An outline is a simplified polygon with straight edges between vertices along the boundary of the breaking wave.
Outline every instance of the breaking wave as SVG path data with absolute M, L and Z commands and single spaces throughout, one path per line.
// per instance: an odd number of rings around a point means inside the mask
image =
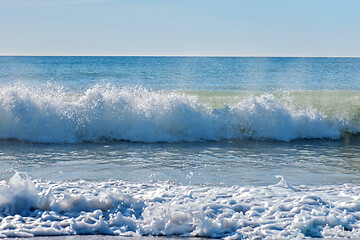
M 32 87 L 19 84 L 11 86 L 5 86 L 0 89 L 0 139 L 14 139 L 25 141 L 47 143 L 72 143 L 120 140 L 139 142 L 170 142 L 256 139 L 268 139 L 286 141 L 298 139 L 326 138 L 337 139 L 347 133 L 357 134 L 360 129 L 359 114 L 360 110 L 359 93 L 351 99 L 346 99 L 338 104 L 348 104 L 340 111 L 332 111 L 330 106 L 325 107 L 308 104 L 304 105 L 306 98 L 292 100 L 283 93 L 280 98 L 277 93 L 249 94 L 230 104 L 221 102 L 217 108 L 208 102 L 200 101 L 196 94 L 189 94 L 184 92 L 154 91 L 144 88 L 122 88 L 106 84 L 98 85 L 77 93 L 54 86 L 44 87 Z M 320 94 L 315 91 L 312 95 Z M 230 93 L 228 98 L 233 97 Z

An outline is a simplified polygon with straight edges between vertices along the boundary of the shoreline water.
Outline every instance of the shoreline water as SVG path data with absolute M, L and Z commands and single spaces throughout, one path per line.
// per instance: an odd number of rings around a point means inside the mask
M 0 239 L 7 240 L 21 239 L 32 240 L 86 240 L 139 240 L 198 240 L 201 238 L 195 237 L 190 237 L 168 236 L 121 236 L 99 235 L 65 235 L 63 236 L 43 236 L 19 238 L 0 238 Z M 202 238 L 205 239 L 207 238 Z
M 180 235 L 231 239 L 248 238 L 301 238 L 322 237 L 331 238 L 360 237 L 360 100 L 360 58 L 228 58 L 64 57 L 0 57 L 0 235 L 9 237 L 34 236 L 33 240 L 70 239 L 124 239 L 131 235 L 133 239 L 189 239 Z M 153 238 L 149 235 L 167 235 Z M 53 238 L 45 235 L 62 235 Z

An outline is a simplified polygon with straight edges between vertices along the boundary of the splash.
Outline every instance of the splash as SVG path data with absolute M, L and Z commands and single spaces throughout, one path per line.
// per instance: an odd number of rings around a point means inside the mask
M 0 181 L 0 237 L 23 237 L 59 235 L 98 234 L 130 236 L 181 236 L 237 239 L 242 238 L 303 238 L 307 237 L 350 238 L 360 238 L 360 207 L 359 200 L 360 188 L 354 185 L 324 186 L 319 187 L 303 186 L 288 186 L 283 177 L 278 184 L 263 187 L 239 186 L 226 187 L 208 186 L 182 186 L 159 182 L 155 183 L 139 184 L 118 181 L 100 182 L 81 181 L 77 182 L 56 182 L 32 180 L 24 173 L 16 173 L 8 182 Z
M 357 115 L 351 112 L 335 113 L 329 113 L 313 106 L 298 107 L 301 103 L 289 101 L 285 101 L 273 94 L 250 95 L 233 104 L 226 104 L 219 108 L 215 108 L 205 102 L 200 101 L 197 96 L 179 92 L 155 91 L 143 88 L 122 88 L 104 84 L 95 86 L 79 93 L 75 93 L 58 87 L 41 88 L 17 85 L 4 87 L 0 90 L 0 139 L 15 139 L 23 141 L 49 143 L 73 143 L 121 140 L 137 142 L 183 142 L 217 140 L 268 139 L 286 141 L 297 139 L 325 138 L 336 139 L 348 132 L 356 134 L 360 131 Z

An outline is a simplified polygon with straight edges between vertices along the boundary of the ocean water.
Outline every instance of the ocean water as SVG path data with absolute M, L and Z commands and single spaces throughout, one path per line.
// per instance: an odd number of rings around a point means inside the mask
M 173 236 L 239 239 L 259 239 L 321 237 L 330 238 L 360 237 L 360 58 L 265 58 L 191 57 L 0 57 L 0 237 L 24 237 L 90 234 L 132 236 Z

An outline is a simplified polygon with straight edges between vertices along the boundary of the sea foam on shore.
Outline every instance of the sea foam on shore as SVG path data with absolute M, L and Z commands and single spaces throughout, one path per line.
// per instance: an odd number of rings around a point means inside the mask
M 58 235 L 91 234 L 133 236 L 166 236 L 209 237 L 214 238 L 225 237 L 233 239 L 246 238 L 280 238 L 329 237 L 333 238 L 344 237 L 360 238 L 360 187 L 355 185 L 323 186 L 289 186 L 282 178 L 278 184 L 263 187 L 241 186 L 224 187 L 216 186 L 186 186 L 163 182 L 143 183 L 133 183 L 118 181 L 96 182 L 78 181 L 80 182 L 30 180 L 25 174 L 17 173 L 8 181 L 2 181 L 0 189 L 0 237 L 24 237 Z

